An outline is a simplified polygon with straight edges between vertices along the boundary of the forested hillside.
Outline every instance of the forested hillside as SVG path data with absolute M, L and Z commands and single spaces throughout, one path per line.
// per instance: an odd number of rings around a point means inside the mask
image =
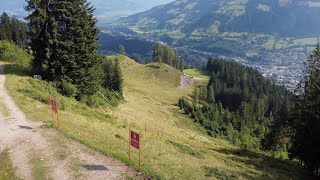
M 194 89 L 191 103 L 184 98 L 179 100 L 180 107 L 188 115 L 207 129 L 209 134 L 216 137 L 225 137 L 235 144 L 247 149 L 261 149 L 260 142 L 268 131 L 269 127 L 274 115 L 277 114 L 281 106 L 290 106 L 292 94 L 283 87 L 278 86 L 265 78 L 257 71 L 253 69 L 234 62 L 230 62 L 225 60 L 209 58 L 206 69 L 210 72 L 211 77 L 207 85 L 199 86 Z
M 158 64 L 164 63 L 170 65 L 170 66 L 175 68 L 178 70 L 183 71 L 185 63 L 183 59 L 179 54 L 177 51 L 166 45 L 158 43 L 156 43 L 153 49 L 153 59 L 154 61 L 160 63 Z
M 138 54 L 143 57 L 149 56 L 150 48 L 147 43 L 161 41 L 177 49 L 184 58 L 187 64 L 195 66 L 201 65 L 205 65 L 208 56 L 216 56 L 229 59 L 232 59 L 260 70 L 267 77 L 276 80 L 277 84 L 284 85 L 292 91 L 295 85 L 299 80 L 298 77 L 303 67 L 303 61 L 307 59 L 308 55 L 312 50 L 318 40 L 320 30 L 320 26 L 318 22 L 318 17 L 320 17 L 320 2 L 313 0 L 299 1 L 301 0 L 217 0 L 213 1 L 209 0 L 177 0 L 165 5 L 155 7 L 147 11 L 123 18 L 103 28 L 112 36 L 114 40 L 121 40 L 123 45 L 128 47 L 128 51 Z M 126 40 L 144 42 L 139 44 L 145 48 L 139 47 L 139 51 L 129 44 L 125 44 Z M 110 52 L 115 49 L 109 49 Z
M 317 19 L 320 15 L 319 6 L 319 2 L 312 0 L 303 1 L 295 0 L 291 1 L 279 0 L 252 0 L 248 1 L 236 0 L 219 0 L 215 1 L 205 0 L 177 0 L 166 5 L 156 7 L 148 11 L 140 13 L 121 19 L 120 22 L 145 32 L 151 32 L 157 30 L 171 32 L 175 31 L 180 33 L 189 35 L 193 34 L 204 33 L 213 34 L 227 32 L 240 32 L 257 33 L 275 35 L 279 35 L 282 37 L 304 37 L 309 36 L 316 37 L 319 33 L 320 27 Z
M 304 78 L 296 89 L 295 94 L 291 93 L 283 87 L 277 85 L 266 79 L 257 71 L 239 64 L 219 59 L 214 59 L 210 58 L 207 65 L 207 69 L 211 74 L 211 78 L 207 85 L 195 87 L 191 100 L 186 97 L 179 99 L 178 104 L 185 114 L 201 125 L 206 128 L 208 134 L 212 136 L 225 138 L 234 144 L 246 149 L 271 151 L 273 155 L 294 160 L 298 160 L 300 165 L 308 169 L 316 175 L 319 175 L 320 162 L 319 153 L 320 111 L 319 112 L 320 84 L 320 45 L 317 45 L 306 64 L 306 69 L 304 74 Z
M 0 40 L 6 40 L 10 42 L 12 42 L 22 47 L 22 46 L 26 46 L 28 38 L 27 33 L 28 28 L 26 23 L 13 17 L 14 18 L 10 18 L 5 12 L 0 16 Z

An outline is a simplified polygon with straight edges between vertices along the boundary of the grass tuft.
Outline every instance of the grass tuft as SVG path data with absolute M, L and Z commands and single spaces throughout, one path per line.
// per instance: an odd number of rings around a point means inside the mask
M 15 174 L 13 166 L 11 160 L 9 156 L 9 154 L 8 150 L 4 150 L 1 154 L 0 152 L 0 180 L 19 180 L 19 179 Z
M 231 175 L 215 167 L 210 167 L 204 166 L 205 172 L 206 172 L 205 176 L 208 177 L 214 177 L 221 180 L 227 180 L 238 179 L 233 175 Z

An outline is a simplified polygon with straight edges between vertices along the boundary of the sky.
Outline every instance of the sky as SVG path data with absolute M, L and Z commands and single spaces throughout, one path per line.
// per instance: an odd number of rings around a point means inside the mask
M 168 3 L 174 0 L 89 0 L 96 9 L 95 14 L 100 22 L 98 23 L 107 23 L 122 17 L 130 15 L 147 10 L 155 6 Z M 24 11 L 24 7 L 26 4 L 25 0 L 0 0 L 0 13 L 5 11 L 11 16 L 15 16 L 22 19 L 27 16 L 27 12 Z

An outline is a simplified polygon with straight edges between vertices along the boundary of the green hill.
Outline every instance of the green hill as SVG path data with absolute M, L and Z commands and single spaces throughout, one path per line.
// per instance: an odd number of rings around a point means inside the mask
M 50 128 L 52 123 L 51 116 L 48 110 L 48 95 L 57 97 L 61 111 L 61 127 L 60 132 L 66 136 L 78 141 L 105 154 L 127 162 L 128 129 L 130 127 L 142 134 L 142 171 L 156 179 L 208 179 L 212 178 L 225 179 L 304 179 L 308 177 L 300 168 L 288 161 L 272 158 L 264 153 L 241 150 L 224 140 L 213 138 L 207 135 L 206 131 L 181 112 L 176 104 L 180 96 L 190 96 L 194 85 L 204 82 L 195 80 L 194 84 L 184 88 L 179 87 L 180 72 L 166 65 L 160 67 L 156 64 L 141 65 L 124 56 L 119 56 L 124 77 L 124 94 L 125 100 L 117 107 L 109 107 L 91 108 L 70 98 L 64 97 L 57 92 L 51 83 L 30 78 L 29 67 L 16 64 L 5 64 L 5 71 L 7 78 L 6 87 L 17 104 L 32 120 L 45 122 Z M 134 168 L 138 166 L 138 153 L 133 149 L 132 154 Z

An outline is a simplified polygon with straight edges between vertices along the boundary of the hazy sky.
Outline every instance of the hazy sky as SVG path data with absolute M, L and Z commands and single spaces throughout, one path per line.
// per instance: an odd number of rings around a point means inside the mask
M 120 17 L 129 15 L 149 9 L 155 6 L 171 2 L 172 0 L 88 0 L 92 2 L 92 5 L 96 7 L 95 15 L 103 22 L 113 20 Z M 5 11 L 11 16 L 15 15 L 20 18 L 24 17 L 28 14 L 24 11 L 24 7 L 26 4 L 25 0 L 0 0 L 0 13 Z

